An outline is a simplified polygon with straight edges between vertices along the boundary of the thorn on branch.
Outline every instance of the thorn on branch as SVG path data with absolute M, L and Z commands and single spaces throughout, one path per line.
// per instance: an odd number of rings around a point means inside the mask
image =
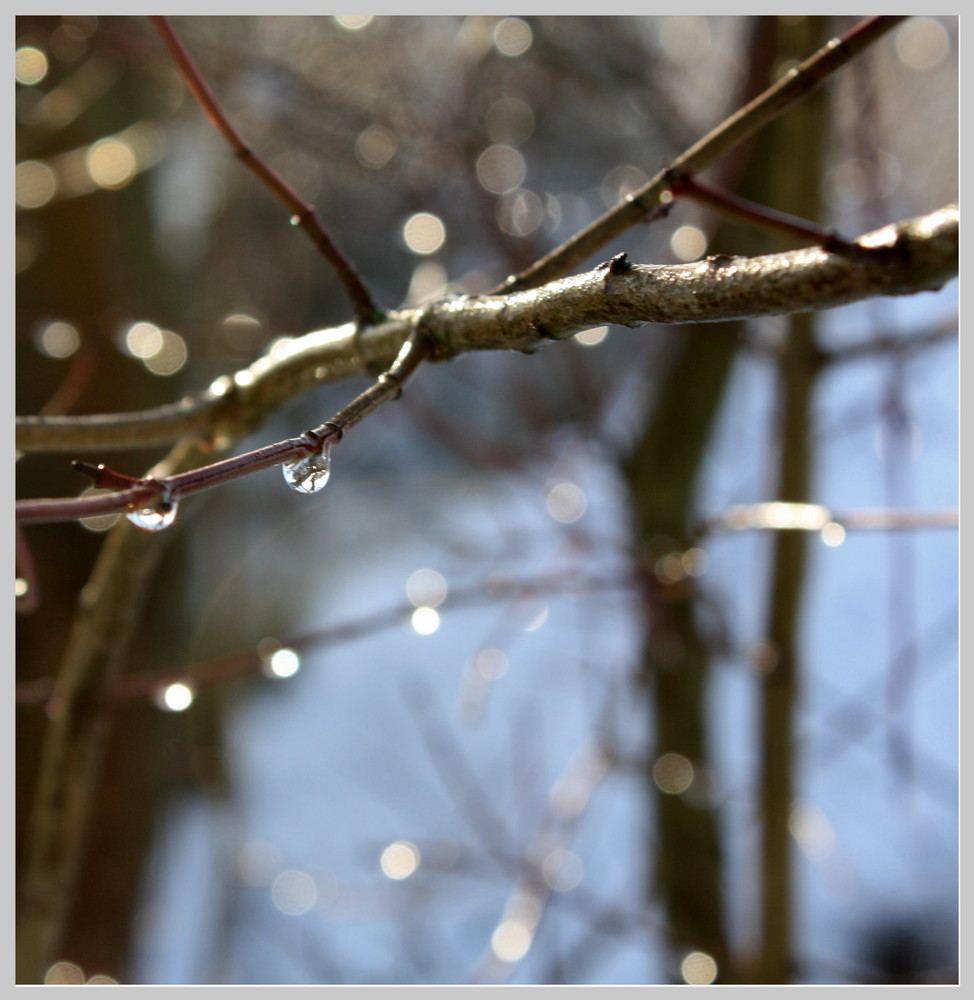
M 616 255 L 608 261 L 602 263 L 597 266 L 597 270 L 607 270 L 608 275 L 617 275 L 625 273 L 633 269 L 636 266 L 625 251 Z
M 79 460 L 74 460 L 71 465 L 75 470 L 91 479 L 93 484 L 96 488 L 125 489 L 141 484 L 143 480 L 116 472 L 103 463 L 95 464 Z

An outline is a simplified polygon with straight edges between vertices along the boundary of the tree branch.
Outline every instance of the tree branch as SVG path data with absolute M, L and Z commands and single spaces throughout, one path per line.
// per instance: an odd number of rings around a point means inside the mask
M 533 290 L 506 295 L 447 298 L 418 309 L 391 312 L 384 321 L 357 331 L 353 324 L 316 331 L 279 346 L 247 368 L 216 380 L 209 389 L 164 407 L 116 415 L 17 417 L 17 448 L 23 452 L 59 452 L 98 449 L 123 449 L 170 441 L 184 433 L 241 435 L 256 428 L 267 414 L 298 393 L 322 384 L 389 366 L 422 314 L 432 360 L 445 360 L 467 351 L 496 349 L 537 350 L 546 339 L 565 339 L 586 328 L 606 324 L 626 325 L 712 322 L 835 307 L 881 295 L 905 295 L 939 288 L 958 273 L 959 210 L 950 207 L 864 235 L 854 244 L 855 252 L 834 253 L 818 247 L 753 258 L 718 256 L 683 265 L 634 265 L 625 260 Z
M 721 124 L 680 156 L 639 190 L 560 246 L 519 274 L 504 281 L 493 292 L 500 293 L 535 287 L 568 272 L 605 244 L 637 222 L 645 221 L 667 208 L 673 171 L 692 175 L 712 163 L 724 153 L 754 134 L 797 100 L 811 93 L 829 76 L 903 20 L 904 16 L 875 16 L 865 19 L 840 38 L 833 39 L 800 65 L 792 69 L 762 94 Z
M 186 408 L 197 427 L 209 404 L 213 423 L 235 410 L 238 423 L 252 425 L 291 395 L 338 374 L 369 367 L 369 358 L 387 350 L 399 352 L 373 386 L 318 429 L 190 472 L 170 482 L 139 480 L 128 490 L 93 497 L 18 501 L 18 521 L 66 520 L 114 510 L 127 511 L 163 495 L 167 501 L 273 465 L 291 462 L 330 441 L 385 400 L 399 394 L 402 380 L 424 359 L 445 360 L 470 350 L 511 349 L 533 353 L 547 340 L 563 340 L 584 329 L 602 324 L 685 323 L 714 322 L 835 307 L 878 295 L 901 295 L 939 288 L 958 272 L 959 211 L 952 205 L 927 216 L 885 227 L 860 238 L 848 253 L 813 248 L 753 258 L 717 256 L 686 265 L 635 265 L 623 254 L 589 272 L 533 290 L 502 296 L 462 296 L 395 313 L 376 327 L 357 332 L 352 325 L 311 333 L 268 355 L 232 377 L 219 380 Z M 26 440 L 17 440 L 21 450 L 65 450 L 58 433 L 73 425 L 83 434 L 105 425 L 108 418 L 35 418 L 17 420 Z M 172 406 L 135 415 L 138 432 L 152 426 L 152 412 L 160 414 L 160 426 L 171 426 Z M 363 351 L 362 339 L 369 338 L 373 349 Z
M 111 493 L 70 498 L 18 501 L 17 521 L 57 522 L 119 511 L 124 512 L 139 526 L 151 531 L 161 530 L 173 522 L 177 506 L 182 497 L 208 489 L 274 465 L 292 465 L 296 472 L 287 480 L 297 492 L 313 493 L 325 483 L 329 451 L 342 437 L 346 429 L 352 427 L 385 402 L 399 397 L 405 382 L 426 357 L 427 349 L 420 315 L 392 364 L 378 376 L 375 382 L 325 423 L 296 437 L 288 438 L 249 452 L 162 478 L 150 476 L 140 479 L 118 473 L 101 464 L 74 462 L 75 468 L 92 479 L 96 487 L 123 487 Z
M 702 522 L 693 535 L 696 542 L 711 534 L 750 530 L 823 532 L 832 527 L 839 527 L 845 531 L 911 531 L 927 529 L 956 529 L 960 520 L 957 508 L 930 509 L 860 508 L 843 511 L 835 511 L 824 505 L 813 503 L 772 501 L 743 505 L 734 505 Z
M 832 308 L 881 295 L 903 295 L 938 289 L 957 274 L 959 215 L 957 206 L 949 206 L 930 215 L 892 225 L 862 236 L 849 252 L 835 253 L 816 247 L 752 258 L 717 255 L 689 265 L 638 265 L 617 258 L 589 272 L 525 292 L 441 302 L 432 306 L 428 322 L 434 358 L 450 357 L 469 350 L 506 348 L 532 352 L 546 339 L 564 339 L 584 329 L 600 325 L 683 324 L 735 320 Z

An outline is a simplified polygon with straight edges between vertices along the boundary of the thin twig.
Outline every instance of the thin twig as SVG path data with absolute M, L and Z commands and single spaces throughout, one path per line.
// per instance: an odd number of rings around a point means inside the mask
M 164 478 L 147 477 L 138 479 L 117 472 L 102 464 L 75 462 L 75 469 L 91 478 L 96 487 L 123 487 L 110 493 L 69 498 L 18 501 L 16 518 L 21 522 L 57 522 L 113 512 L 158 508 L 172 512 L 182 497 L 212 488 L 272 466 L 293 463 L 315 453 L 325 452 L 342 438 L 345 431 L 359 422 L 383 403 L 399 397 L 404 383 L 422 362 L 428 351 L 419 319 L 392 364 L 373 384 L 322 425 L 303 433 L 245 453 Z
M 835 230 L 756 203 L 731 192 L 721 190 L 705 183 L 683 171 L 671 168 L 667 173 L 671 192 L 674 198 L 685 198 L 706 206 L 728 217 L 743 219 L 809 241 L 833 252 L 856 252 L 856 245 L 838 235 Z
M 491 292 L 497 294 L 535 287 L 567 273 L 612 239 L 633 225 L 665 210 L 664 196 L 669 190 L 669 169 L 694 175 L 731 148 L 752 135 L 796 101 L 815 90 L 824 80 L 864 49 L 905 19 L 901 16 L 874 16 L 864 20 L 846 34 L 829 42 L 803 63 L 790 71 L 761 95 L 725 121 L 676 159 L 668 169 L 660 171 L 653 179 L 617 206 L 521 273 L 505 280 Z
M 720 513 L 703 521 L 693 533 L 694 542 L 700 542 L 709 535 L 754 530 L 823 532 L 838 526 L 845 531 L 914 531 L 932 529 L 957 529 L 959 522 L 958 508 L 926 509 L 898 508 L 857 508 L 844 511 L 833 510 L 824 505 L 813 503 L 771 501 L 742 505 L 733 505 Z
M 917 355 L 920 351 L 952 339 L 956 340 L 958 333 L 958 318 L 956 314 L 940 321 L 930 328 L 907 333 L 874 336 L 855 343 L 823 350 L 822 357 L 822 364 L 837 364 L 887 354 Z
M 509 604 L 543 595 L 547 597 L 594 595 L 631 591 L 634 582 L 625 573 L 618 572 L 608 575 L 582 576 L 570 573 L 542 574 L 533 577 L 492 580 L 489 586 L 478 584 L 459 589 L 451 589 L 447 607 L 452 611 L 502 602 Z M 115 679 L 104 695 L 105 700 L 115 706 L 129 701 L 150 699 L 167 686 L 178 681 L 190 681 L 197 689 L 260 674 L 266 663 L 258 650 L 249 650 L 199 664 L 188 663 L 178 668 L 157 672 L 128 673 Z M 415 609 L 415 605 L 409 601 L 336 624 L 287 638 L 280 645 L 300 654 L 307 654 L 315 650 L 334 648 L 400 625 Z M 16 702 L 22 705 L 46 705 L 56 689 L 52 676 L 16 683 Z
M 333 268 L 351 300 L 356 316 L 361 324 L 373 323 L 383 316 L 353 264 L 336 245 L 312 206 L 306 202 L 262 159 L 245 142 L 231 123 L 167 18 L 163 16 L 149 16 L 151 21 L 168 49 L 183 79 L 210 120 L 225 138 L 243 164 L 258 176 L 268 188 L 289 210 L 292 223 L 301 227 Z
M 15 535 L 16 568 L 18 584 L 16 609 L 18 614 L 28 614 L 36 610 L 40 602 L 40 593 L 36 563 L 23 531 L 18 524 Z
M 595 793 L 611 771 L 613 760 L 610 753 L 600 744 L 590 744 L 577 750 L 551 787 L 547 799 L 546 808 L 534 837 L 524 850 L 520 865 L 521 871 L 510 892 L 495 932 L 513 931 L 529 943 L 533 941 L 552 895 L 552 885 L 544 870 L 545 862 L 555 850 L 562 849 L 570 843 L 582 814 L 590 805 Z M 516 959 L 502 953 L 492 934 L 490 943 L 468 976 L 467 982 L 474 984 L 498 983 L 510 978 L 527 949 Z

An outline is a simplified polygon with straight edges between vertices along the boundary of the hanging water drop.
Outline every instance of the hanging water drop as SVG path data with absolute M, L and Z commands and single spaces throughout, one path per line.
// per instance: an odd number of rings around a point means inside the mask
M 293 226 L 297 226 L 301 224 L 301 217 L 299 214 L 295 214 L 290 217 L 290 224 Z
M 128 520 L 140 529 L 151 532 L 158 532 L 172 525 L 176 519 L 177 509 L 177 503 L 164 494 L 154 502 L 136 508 L 125 515 Z
M 314 494 L 323 489 L 329 479 L 331 462 L 330 455 L 330 444 L 326 443 L 322 450 L 306 456 L 296 461 L 283 464 L 282 470 L 285 481 L 293 491 L 304 494 Z

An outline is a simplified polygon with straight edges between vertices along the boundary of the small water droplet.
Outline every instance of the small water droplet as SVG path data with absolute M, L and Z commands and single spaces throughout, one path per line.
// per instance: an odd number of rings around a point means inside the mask
M 297 214 L 291 216 L 290 221 L 291 226 L 297 226 L 301 224 L 301 216 Z
M 172 525 L 176 519 L 177 505 L 175 501 L 163 496 L 154 503 L 139 507 L 129 512 L 125 516 L 132 523 L 143 530 L 151 532 L 158 532 Z
M 282 470 L 285 481 L 293 491 L 304 494 L 314 494 L 323 489 L 329 479 L 331 462 L 330 455 L 330 445 L 326 444 L 322 451 L 313 453 L 294 462 L 283 464 Z

